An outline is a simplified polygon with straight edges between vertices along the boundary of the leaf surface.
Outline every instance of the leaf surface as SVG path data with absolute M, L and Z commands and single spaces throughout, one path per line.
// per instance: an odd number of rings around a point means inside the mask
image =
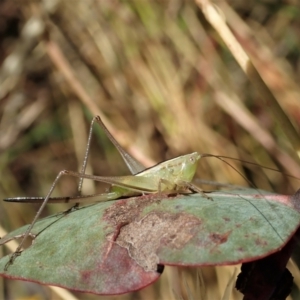
M 239 190 L 228 193 L 217 192 L 209 194 L 211 201 L 199 194 L 170 196 L 154 194 L 86 206 L 67 214 L 60 214 L 38 221 L 34 227 L 33 233 L 37 235 L 31 246 L 24 250 L 6 272 L 4 268 L 9 256 L 0 259 L 0 275 L 11 278 L 33 281 L 45 284 L 61 286 L 70 289 L 98 294 L 120 294 L 140 289 L 150 284 L 159 278 L 158 265 L 179 265 L 190 266 L 235 264 L 255 260 L 266 256 L 283 247 L 299 226 L 300 214 L 297 210 L 299 203 L 299 195 L 289 196 L 257 193 L 257 189 L 244 191 Z M 26 230 L 26 226 L 11 233 L 0 240 L 1 245 L 11 238 L 21 234 Z

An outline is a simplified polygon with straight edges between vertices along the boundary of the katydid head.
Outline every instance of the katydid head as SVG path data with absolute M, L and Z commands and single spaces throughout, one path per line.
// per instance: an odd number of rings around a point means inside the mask
M 181 157 L 182 161 L 182 165 L 181 174 L 182 174 L 180 179 L 184 181 L 191 182 L 195 174 L 196 173 L 198 160 L 201 158 L 201 154 L 200 154 L 197 152 L 193 152 L 193 153 L 185 155 Z
M 156 166 L 156 168 L 159 167 L 160 177 L 170 181 L 170 182 L 183 181 L 187 182 L 191 182 L 195 174 L 197 167 L 197 163 L 201 156 L 199 153 L 195 152 L 194 153 L 183 155 L 164 162 Z M 154 170 L 155 168 L 151 169 Z

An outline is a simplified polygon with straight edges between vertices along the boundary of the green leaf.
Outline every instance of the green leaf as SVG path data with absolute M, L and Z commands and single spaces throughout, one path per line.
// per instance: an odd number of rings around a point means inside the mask
M 33 281 L 45 284 L 61 286 L 70 289 L 98 294 L 120 294 L 143 288 L 159 278 L 158 265 L 179 265 L 190 266 L 235 264 L 261 258 L 280 249 L 290 238 L 299 226 L 300 214 L 296 209 L 299 196 L 287 196 L 261 193 L 256 190 L 237 190 L 230 193 L 217 192 L 209 194 L 210 200 L 199 194 L 169 196 L 158 194 L 148 195 L 86 206 L 70 213 L 51 216 L 36 223 L 33 233 L 37 234 L 32 245 L 26 249 L 5 272 L 4 267 L 8 260 L 7 256 L 0 259 L 0 275 L 11 278 Z M 27 225 L 11 233 L 0 240 L 1 245 L 13 237 L 25 232 Z

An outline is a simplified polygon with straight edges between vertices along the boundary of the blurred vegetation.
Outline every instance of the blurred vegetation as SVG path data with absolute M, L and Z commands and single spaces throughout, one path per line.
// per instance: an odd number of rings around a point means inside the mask
M 62 169 L 79 170 L 84 156 L 89 124 L 93 116 L 99 114 L 120 143 L 146 166 L 180 155 L 195 151 L 233 157 L 267 166 L 300 177 L 299 157 L 300 91 L 298 83 L 300 78 L 299 43 L 300 10 L 296 0 L 282 1 L 271 0 L 253 1 L 218 1 L 215 6 L 206 0 L 182 0 L 158 1 L 54 0 L 32 1 L 2 0 L 0 4 L 0 159 L 1 171 L 0 198 L 23 196 L 45 196 L 57 174 Z M 167 268 L 158 283 L 141 291 L 108 299 L 199 299 L 196 269 Z M 123 175 L 129 173 L 117 152 L 102 132 L 96 127 L 87 172 L 102 175 Z M 234 161 L 229 162 L 258 187 L 280 193 L 295 193 L 300 183 L 281 174 Z M 199 164 L 197 178 L 242 185 L 249 185 L 240 175 L 227 165 L 214 158 L 203 158 Z M 203 268 L 201 272 L 206 294 L 202 299 L 221 299 L 227 284 L 240 266 L 233 267 Z M 58 299 L 57 295 L 46 287 L 27 283 L 0 279 L 0 299 L 9 294 L 12 300 L 27 296 L 31 299 Z M 8 231 L 31 221 L 38 206 L 0 203 L 0 223 Z M 54 195 L 72 195 L 76 193 L 76 179 L 64 178 L 57 187 Z M 104 185 L 85 181 L 84 192 L 91 193 L 105 189 Z M 44 215 L 65 209 L 64 205 L 48 205 Z M 97 295 L 75 294 L 78 299 L 100 299 Z M 223 299 L 241 299 L 241 295 L 235 291 Z M 296 284 L 300 283 L 299 275 L 291 264 Z

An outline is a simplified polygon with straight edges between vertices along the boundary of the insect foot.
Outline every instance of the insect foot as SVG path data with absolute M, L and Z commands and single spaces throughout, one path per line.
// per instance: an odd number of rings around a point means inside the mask
M 13 255 L 11 255 L 9 260 L 5 266 L 4 271 L 7 271 L 10 265 L 12 265 L 17 257 L 21 255 L 22 251 L 22 250 L 18 251 L 15 252 L 11 254 Z

